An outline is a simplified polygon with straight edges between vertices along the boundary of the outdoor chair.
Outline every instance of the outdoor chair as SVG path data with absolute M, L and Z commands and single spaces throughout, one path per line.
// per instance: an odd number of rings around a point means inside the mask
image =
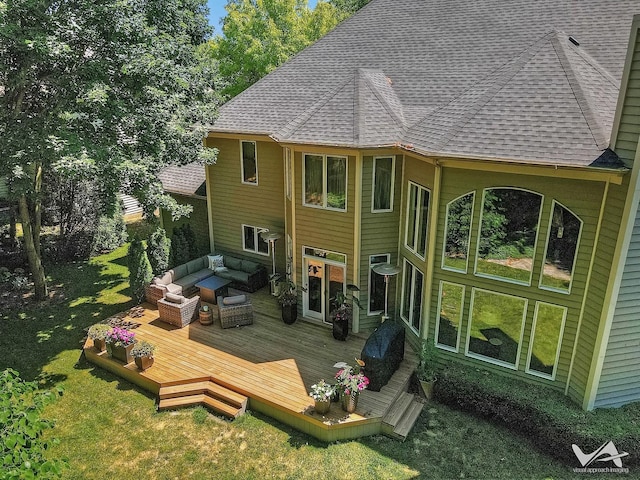
M 167 293 L 164 298 L 157 300 L 159 319 L 163 321 L 182 328 L 190 323 L 196 318 L 200 302 L 200 296 L 195 296 L 189 299 L 179 295 Z
M 249 299 L 244 295 L 237 295 L 239 296 L 225 297 L 219 296 L 217 299 L 217 304 L 219 312 L 219 316 L 222 328 L 227 328 L 253 324 L 253 307 Z

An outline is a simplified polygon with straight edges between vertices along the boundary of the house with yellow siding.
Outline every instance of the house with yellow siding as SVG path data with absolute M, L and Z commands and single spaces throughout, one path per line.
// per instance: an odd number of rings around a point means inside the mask
M 638 137 L 640 133 L 640 49 L 638 37 L 640 0 L 568 0 L 443 2 L 434 0 L 374 0 L 327 35 L 223 106 L 205 141 L 219 150 L 217 163 L 206 168 L 210 250 L 240 254 L 271 266 L 269 244 L 260 240 L 265 231 L 282 233 L 275 252 L 277 271 L 304 288 L 299 297 L 299 315 L 306 321 L 329 325 L 333 296 L 356 284 L 361 307 L 357 309 L 350 329 L 355 332 L 370 332 L 380 325 L 384 308 L 384 279 L 372 270 L 380 262 L 398 266 L 400 273 L 390 278 L 389 317 L 402 323 L 412 344 L 425 339 L 438 347 L 442 361 L 472 364 L 561 391 L 586 409 L 640 400 L 640 217 L 638 210 Z

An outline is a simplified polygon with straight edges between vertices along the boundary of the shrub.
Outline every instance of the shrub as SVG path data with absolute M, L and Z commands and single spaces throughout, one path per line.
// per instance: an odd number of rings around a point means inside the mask
M 147 255 L 154 275 L 160 275 L 169 269 L 169 260 L 171 248 L 171 242 L 168 238 L 164 229 L 159 226 L 151 235 L 147 243 Z
M 10 368 L 0 372 L 0 450 L 1 471 L 0 478 L 37 478 L 42 479 L 59 478 L 62 474 L 62 468 L 66 465 L 65 461 L 45 459 L 45 452 L 51 445 L 57 443 L 56 439 L 43 440 L 43 433 L 54 426 L 51 422 L 40 418 L 45 406 L 53 401 L 62 391 L 39 391 L 36 382 L 26 382 L 19 377 L 18 373 Z
M 183 264 L 197 257 L 198 253 L 195 234 L 189 224 L 185 224 L 179 227 L 174 228 L 171 243 L 171 262 L 173 266 Z
M 490 419 L 524 435 L 541 450 L 573 466 L 578 466 L 571 445 L 576 444 L 586 451 L 594 451 L 607 441 L 612 441 L 618 449 L 628 452 L 640 451 L 640 403 L 631 404 L 617 409 L 599 409 L 588 412 L 583 411 L 562 393 L 548 387 L 526 383 L 473 367 L 457 365 L 450 365 L 442 371 L 434 388 L 434 393 L 437 400 L 453 407 Z M 629 455 L 623 463 L 627 467 L 640 465 L 640 460 L 637 455 Z
M 145 286 L 149 284 L 152 278 L 152 271 L 143 243 L 138 239 L 134 239 L 131 243 L 129 248 L 128 255 L 129 278 L 131 297 L 137 303 L 141 303 L 145 295 Z
M 100 253 L 112 251 L 126 243 L 128 236 L 120 203 L 119 201 L 112 215 L 103 215 L 99 217 L 98 224 L 92 246 L 91 255 L 96 255 Z

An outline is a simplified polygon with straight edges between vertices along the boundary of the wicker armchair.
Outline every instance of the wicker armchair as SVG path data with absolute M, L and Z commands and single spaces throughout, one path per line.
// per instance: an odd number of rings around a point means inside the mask
M 253 307 L 249 299 L 245 298 L 243 303 L 230 304 L 225 305 L 225 300 L 221 295 L 217 299 L 217 304 L 219 312 L 219 316 L 222 328 L 227 328 L 253 324 Z
M 159 319 L 166 322 L 181 328 L 187 325 L 193 321 L 197 315 L 200 302 L 200 296 L 195 296 L 190 299 L 184 298 L 183 303 L 175 303 L 167 300 L 167 297 L 157 300 Z

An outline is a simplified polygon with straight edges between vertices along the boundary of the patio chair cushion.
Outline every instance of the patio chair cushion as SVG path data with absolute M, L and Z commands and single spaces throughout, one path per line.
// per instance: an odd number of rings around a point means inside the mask
M 202 258 L 197 258 L 197 259 L 190 261 L 186 264 L 187 268 L 188 274 L 192 274 L 197 272 L 206 267 Z
M 184 302 L 185 301 L 185 297 L 172 293 L 168 292 L 165 296 L 165 300 L 172 303 L 180 304 Z
M 241 270 L 242 260 L 229 256 L 224 256 L 224 266 L 226 267 L 230 270 Z
M 216 273 L 216 276 L 236 282 L 246 284 L 249 280 L 249 274 L 245 272 L 228 269 L 229 270 Z
M 224 265 L 224 259 L 222 255 L 209 255 L 208 257 L 208 261 L 209 269 L 213 270 L 214 272 L 217 268 L 225 266 Z
M 167 285 L 173 282 L 171 271 L 169 271 L 164 273 L 161 277 L 156 277 L 153 279 L 153 283 L 157 285 Z
M 241 295 L 226 297 L 223 300 L 223 305 L 238 305 L 246 302 L 246 295 L 243 294 Z
M 252 261 L 246 260 L 242 260 L 240 270 L 247 273 L 252 273 L 256 271 L 260 266 L 261 265 L 257 263 Z

